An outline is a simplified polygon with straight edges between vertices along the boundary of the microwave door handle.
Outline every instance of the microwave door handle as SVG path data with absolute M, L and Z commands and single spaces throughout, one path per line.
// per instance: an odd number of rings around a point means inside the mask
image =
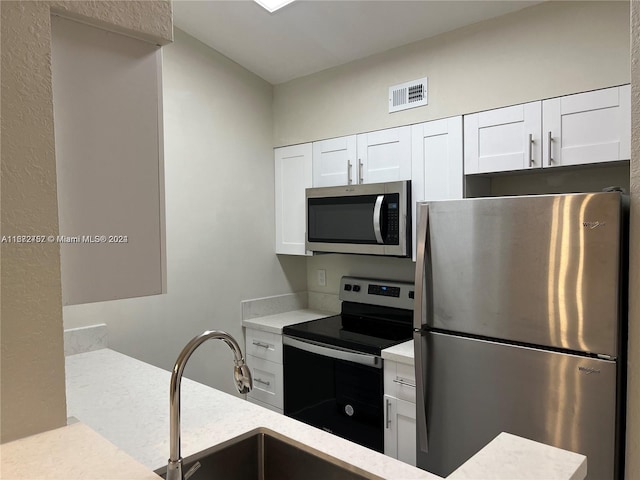
M 384 195 L 378 195 L 375 203 L 373 215 L 373 224 L 375 237 L 378 244 L 383 244 L 384 242 L 381 231 L 381 224 L 382 204 L 384 200 Z

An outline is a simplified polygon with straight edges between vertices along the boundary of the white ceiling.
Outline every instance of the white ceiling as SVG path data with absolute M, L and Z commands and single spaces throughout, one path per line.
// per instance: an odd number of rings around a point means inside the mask
M 353 1 L 343 0 L 325 1 L 299 0 L 271 14 L 251 0 L 210 1 L 175 0 L 173 4 L 175 25 L 269 82 L 276 84 L 343 64 L 467 25 L 515 11 L 541 2 L 514 0 L 473 0 L 469 1 L 393 0 Z

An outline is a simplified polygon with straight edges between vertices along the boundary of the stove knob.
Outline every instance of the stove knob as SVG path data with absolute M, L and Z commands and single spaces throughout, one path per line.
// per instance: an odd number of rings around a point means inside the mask
M 354 413 L 354 409 L 351 404 L 347 404 L 344 409 L 346 414 L 351 417 Z
M 361 288 L 359 285 L 353 285 L 353 291 L 355 292 L 359 292 Z
M 352 285 L 350 284 L 345 284 L 344 286 L 344 290 L 347 291 L 351 291 L 352 289 Z

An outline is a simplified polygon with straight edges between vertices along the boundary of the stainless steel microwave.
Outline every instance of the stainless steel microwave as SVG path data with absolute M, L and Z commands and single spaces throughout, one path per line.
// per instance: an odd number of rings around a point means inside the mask
M 306 189 L 306 215 L 307 222 L 306 249 L 316 252 L 346 253 L 406 257 L 411 254 L 411 181 L 313 188 Z

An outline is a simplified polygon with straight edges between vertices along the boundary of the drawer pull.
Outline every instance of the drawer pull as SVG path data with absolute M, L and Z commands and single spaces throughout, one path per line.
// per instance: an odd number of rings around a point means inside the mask
M 397 378 L 392 381 L 395 383 L 406 386 L 414 388 L 416 387 L 416 384 L 414 383 L 409 382 L 399 377 L 395 377 Z
M 254 378 L 254 382 L 262 384 L 269 387 L 270 383 L 269 381 L 265 381 L 259 378 Z
M 269 344 L 263 342 L 255 341 L 254 339 L 253 344 L 253 345 L 267 349 L 271 347 Z

